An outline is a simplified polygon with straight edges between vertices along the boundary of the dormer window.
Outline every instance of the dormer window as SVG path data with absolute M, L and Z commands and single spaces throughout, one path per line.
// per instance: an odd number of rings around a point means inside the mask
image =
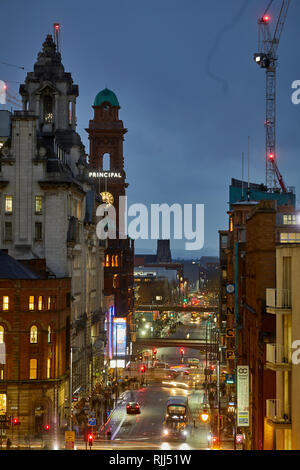
M 44 122 L 47 123 L 52 123 L 53 121 L 53 101 L 51 96 L 50 95 L 46 95 L 45 94 L 43 103 L 44 117 Z

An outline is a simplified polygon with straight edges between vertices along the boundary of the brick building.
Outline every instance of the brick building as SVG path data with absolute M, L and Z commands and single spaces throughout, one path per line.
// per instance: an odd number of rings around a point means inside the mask
M 13 417 L 18 417 L 20 425 L 16 427 L 15 432 L 19 437 L 27 434 L 31 437 L 40 436 L 43 431 L 45 424 L 49 424 L 52 432 L 58 431 L 59 427 L 65 425 L 67 417 L 66 402 L 68 395 L 68 379 L 69 371 L 71 279 L 66 277 L 58 278 L 49 278 L 46 271 L 42 272 L 42 260 L 37 261 L 36 271 L 31 270 L 2 251 L 0 251 L 0 346 L 2 351 L 0 369 L 0 414 Z M 10 436 L 11 430 L 6 431 Z M 32 262 L 32 269 L 36 268 Z
M 131 338 L 134 301 L 133 276 L 134 260 L 134 241 L 125 235 L 125 208 L 119 198 L 126 196 L 126 190 L 128 186 L 124 164 L 123 143 L 127 130 L 119 118 L 120 105 L 116 93 L 106 88 L 96 95 L 93 106 L 94 116 L 89 122 L 89 126 L 86 130 L 89 136 L 90 145 L 89 162 L 89 174 L 92 180 L 95 191 L 117 216 L 115 220 L 110 219 L 109 223 L 115 231 L 115 238 L 108 237 L 104 260 L 104 295 L 114 297 L 114 319 L 121 317 L 126 325 L 126 342 L 125 346 L 126 354 L 122 358 L 121 365 L 129 360 Z
M 219 322 L 224 334 L 226 328 L 233 328 L 237 337 L 231 338 L 223 336 L 223 343 L 226 348 L 227 352 L 234 351 L 236 359 L 228 359 L 227 364 L 229 372 L 234 373 L 236 365 L 248 365 L 250 370 L 250 425 L 237 430 L 245 433 L 245 446 L 249 449 L 263 449 L 264 443 L 264 419 L 266 411 L 266 399 L 271 399 L 275 397 L 275 391 L 276 379 L 274 371 L 266 368 L 266 344 L 274 339 L 276 332 L 276 323 L 274 317 L 266 312 L 266 302 L 265 289 L 275 287 L 276 278 L 275 257 L 276 244 L 295 242 L 297 229 L 294 222 L 296 216 L 294 206 L 287 201 L 281 201 L 286 205 L 278 205 L 277 198 L 283 196 L 274 192 L 272 200 L 269 193 L 268 200 L 254 200 L 249 198 L 231 203 L 229 214 L 229 230 L 220 232 L 220 255 L 221 265 L 220 294 L 220 313 Z M 228 386 L 227 392 L 229 397 L 235 397 L 235 386 Z M 234 291 L 226 289 L 234 284 Z

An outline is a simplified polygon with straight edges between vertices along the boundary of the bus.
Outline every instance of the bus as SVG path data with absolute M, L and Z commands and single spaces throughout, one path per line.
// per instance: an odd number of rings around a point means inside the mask
M 188 366 L 192 369 L 197 369 L 199 368 L 200 360 L 196 358 L 187 358 L 187 362 Z
M 169 397 L 167 401 L 165 418 L 163 424 L 163 435 L 164 439 L 176 439 L 185 441 L 189 432 L 187 428 L 190 417 L 190 412 L 188 404 L 188 398 L 185 396 L 176 396 L 174 397 Z

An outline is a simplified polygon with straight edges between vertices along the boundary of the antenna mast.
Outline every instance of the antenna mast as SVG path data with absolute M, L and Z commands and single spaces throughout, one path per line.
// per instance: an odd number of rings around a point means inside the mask
M 54 23 L 53 26 L 53 35 L 54 41 L 56 45 L 56 48 L 57 52 L 61 52 L 60 47 L 60 34 L 61 24 L 59 23 Z

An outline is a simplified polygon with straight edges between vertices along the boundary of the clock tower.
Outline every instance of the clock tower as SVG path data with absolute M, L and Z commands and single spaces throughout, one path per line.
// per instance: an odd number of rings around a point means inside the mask
M 114 295 L 115 301 L 115 315 L 120 317 L 124 316 L 128 317 L 127 323 L 131 322 L 133 307 L 133 280 L 134 258 L 134 241 L 128 238 L 120 239 L 118 235 L 120 215 L 122 219 L 125 214 L 120 214 L 119 197 L 125 196 L 128 185 L 124 168 L 123 146 L 124 136 L 127 131 L 119 117 L 119 111 L 120 107 L 118 99 L 114 92 L 106 88 L 96 95 L 93 106 L 94 112 L 94 118 L 89 121 L 88 131 L 90 144 L 89 167 L 89 173 L 94 183 L 95 191 L 101 196 L 103 201 L 113 205 L 116 211 L 116 219 L 117 239 L 108 239 L 108 244 L 105 255 L 104 270 L 105 295 Z
M 127 131 L 119 117 L 119 112 L 120 106 L 117 97 L 113 91 L 106 88 L 99 92 L 95 98 L 93 107 L 94 111 L 94 119 L 89 121 L 89 127 L 87 131 L 89 135 L 90 145 L 90 153 L 89 160 L 90 174 L 94 181 L 96 190 L 102 197 L 104 201 L 114 205 L 116 210 L 117 222 L 117 231 L 119 220 L 119 196 L 125 196 L 126 189 L 128 185 L 126 182 L 126 174 L 124 170 L 124 164 L 123 147 L 124 135 Z

